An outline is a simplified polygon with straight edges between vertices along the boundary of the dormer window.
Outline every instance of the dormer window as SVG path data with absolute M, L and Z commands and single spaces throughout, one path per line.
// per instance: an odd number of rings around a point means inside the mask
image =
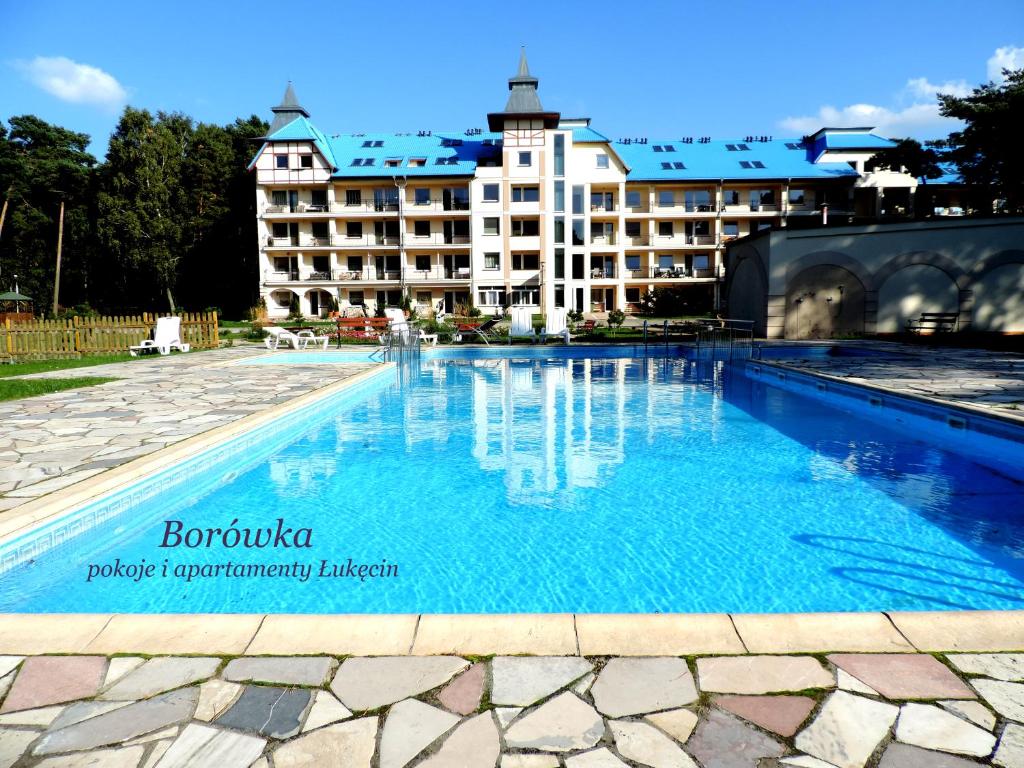
M 426 167 L 426 158 L 411 158 L 408 162 L 408 167 Z
M 366 167 L 374 165 L 374 158 L 355 158 L 351 163 L 351 167 Z
M 384 165 L 386 167 L 393 168 L 400 167 L 401 163 L 401 159 L 390 158 L 385 160 Z
M 367 140 L 362 143 L 362 148 L 379 148 L 383 146 L 383 141 L 379 140 Z

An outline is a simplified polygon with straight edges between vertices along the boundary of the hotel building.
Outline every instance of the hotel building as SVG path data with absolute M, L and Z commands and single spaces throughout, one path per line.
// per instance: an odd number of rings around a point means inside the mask
M 643 295 L 661 285 L 681 289 L 695 312 L 718 307 L 725 242 L 765 228 L 820 224 L 824 215 L 834 220 L 908 211 L 917 181 L 904 173 L 865 171 L 865 161 L 891 143 L 868 128 L 823 128 L 811 136 L 786 139 L 756 135 L 727 141 L 698 136 L 657 139 L 640 136 L 610 139 L 591 126 L 589 118 L 568 118 L 544 108 L 523 54 L 503 111 L 487 114 L 487 129 L 327 135 L 314 125 L 289 86 L 250 168 L 256 172 L 260 291 L 271 317 L 284 317 L 296 297 L 303 315 L 320 316 L 336 302 L 340 308 L 399 304 L 405 294 L 421 313 L 442 307 L 447 313 L 471 302 L 487 315 L 514 304 L 537 307 L 563 306 L 585 312 L 636 311 Z

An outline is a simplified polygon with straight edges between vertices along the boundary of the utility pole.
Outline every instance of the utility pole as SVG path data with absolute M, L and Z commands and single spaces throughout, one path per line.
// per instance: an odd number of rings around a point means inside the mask
M 52 311 L 56 318 L 58 308 L 62 246 L 63 230 L 64 208 L 64 199 L 61 197 L 60 206 L 56 262 Z

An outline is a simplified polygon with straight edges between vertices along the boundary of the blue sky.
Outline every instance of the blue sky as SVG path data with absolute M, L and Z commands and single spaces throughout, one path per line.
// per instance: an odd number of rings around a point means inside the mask
M 518 0 L 514 3 L 342 2 L 311 4 L 225 0 L 162 2 L 3 2 L 0 30 L 0 118 L 27 112 L 93 136 L 93 151 L 101 155 L 123 105 L 185 112 L 198 120 L 223 123 L 255 112 L 268 120 L 289 78 L 316 123 L 328 133 L 355 131 L 452 130 L 486 125 L 485 113 L 502 109 L 521 45 L 525 44 L 544 106 L 568 116 L 592 116 L 594 127 L 612 137 L 799 135 L 823 124 L 875 124 L 887 135 L 927 138 L 947 133 L 953 126 L 937 117 L 935 89 L 963 91 L 996 75 L 1000 64 L 1024 67 L 1024 1 L 836 2 L 832 0 L 710 3 L 589 0 L 585 3 Z

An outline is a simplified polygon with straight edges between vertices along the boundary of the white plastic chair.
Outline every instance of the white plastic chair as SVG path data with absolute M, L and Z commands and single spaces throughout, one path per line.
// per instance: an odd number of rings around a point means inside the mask
M 509 345 L 516 338 L 527 338 L 534 342 L 537 338 L 532 322 L 532 309 L 525 307 L 511 307 L 511 325 L 509 335 Z
M 562 337 L 565 344 L 570 344 L 570 331 L 568 327 L 567 316 L 567 309 L 560 307 L 550 309 L 547 313 L 546 324 L 541 336 L 541 343 L 546 342 L 548 337 Z
M 172 349 L 177 349 L 182 352 L 190 351 L 190 345 L 182 342 L 180 338 L 181 317 L 174 316 L 158 318 L 152 339 L 143 340 L 141 344 L 129 347 L 130 355 L 134 357 L 143 352 L 155 351 L 162 355 L 169 355 Z
M 276 350 L 283 344 L 297 350 L 300 349 L 301 343 L 299 336 L 286 329 L 275 326 L 269 326 L 264 329 L 269 335 L 263 340 L 266 348 L 272 350 Z

